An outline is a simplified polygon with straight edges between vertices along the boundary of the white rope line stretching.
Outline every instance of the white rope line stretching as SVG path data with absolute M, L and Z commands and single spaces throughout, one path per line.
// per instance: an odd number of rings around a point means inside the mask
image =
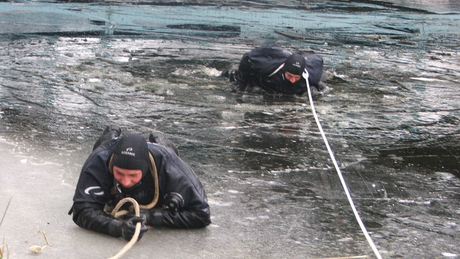
M 341 182 L 356 219 L 365 237 L 375 254 L 378 259 L 383 259 L 379 252 L 377 248 L 373 242 L 364 225 L 355 206 L 351 196 L 348 190 L 348 187 L 344 179 L 331 148 L 329 144 L 325 134 L 323 130 L 318 117 L 316 113 L 314 105 L 310 87 L 308 79 L 309 75 L 307 70 L 305 69 L 302 76 L 305 78 L 307 86 L 309 100 L 311 105 L 311 109 L 315 119 L 317 125 L 326 146 L 330 156 Z
M 140 234 L 141 226 L 141 222 L 137 222 L 136 224 L 135 231 L 130 241 L 114 256 L 109 258 L 110 259 L 118 259 L 122 257 L 129 249 L 131 249 L 138 240 Z M 135 212 L 135 216 L 139 217 L 140 215 L 140 210 L 139 205 L 135 199 L 128 197 L 126 197 L 119 201 L 117 205 L 114 209 L 111 215 L 115 215 L 121 207 L 121 206 L 127 202 L 131 202 L 134 206 Z

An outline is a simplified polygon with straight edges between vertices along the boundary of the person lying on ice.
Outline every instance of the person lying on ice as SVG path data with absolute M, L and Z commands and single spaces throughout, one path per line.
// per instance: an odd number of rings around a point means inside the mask
M 309 85 L 314 87 L 321 91 L 322 87 L 320 83 L 322 77 L 323 67 L 323 59 L 319 56 L 315 54 L 311 54 L 304 56 L 273 45 L 274 46 L 258 47 L 243 55 L 237 70 L 223 72 L 221 77 L 229 77 L 229 81 L 234 82 L 238 91 L 244 91 L 249 87 L 257 86 L 265 90 L 268 94 L 282 93 L 280 94 L 303 95 L 307 90 L 307 85 L 306 80 L 303 76 L 305 69 L 309 74 L 308 79 Z
M 179 156 L 176 148 L 163 134 L 158 132 L 150 134 L 149 143 L 139 134 L 121 134 L 121 129 L 117 126 L 108 126 L 94 146 L 93 151 L 84 164 L 76 188 L 72 208 L 69 214 L 73 214 L 73 221 L 80 227 L 116 237 L 121 237 L 130 241 L 134 234 L 136 223 L 142 222 L 141 234 L 138 239 L 147 231 L 146 225 L 153 226 L 163 226 L 177 228 L 200 228 L 208 226 L 211 222 L 210 217 L 210 210 L 205 191 L 200 181 L 190 166 L 185 163 Z M 122 220 L 113 218 L 109 213 L 118 202 L 125 197 L 134 198 L 139 204 L 141 208 L 141 217 L 137 217 L 132 214 L 125 215 Z

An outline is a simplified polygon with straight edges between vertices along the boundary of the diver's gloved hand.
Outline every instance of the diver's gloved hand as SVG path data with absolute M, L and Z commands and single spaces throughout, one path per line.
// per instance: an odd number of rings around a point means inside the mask
M 140 235 L 139 233 L 138 241 L 142 238 L 143 234 L 148 230 L 146 226 L 146 218 L 144 217 L 138 217 L 134 216 L 124 221 L 121 225 L 121 235 L 124 239 L 128 241 L 131 240 L 134 235 L 137 223 L 140 222 L 141 224 Z
M 158 227 L 163 225 L 162 222 L 163 222 L 164 214 L 164 210 L 159 208 L 153 208 L 151 209 L 141 209 L 141 213 L 140 211 L 141 217 L 142 217 L 146 219 L 145 224 L 149 226 L 153 226 Z
M 164 195 L 164 204 L 163 208 L 141 209 L 140 216 L 146 217 L 146 225 L 157 227 L 167 225 L 169 224 L 167 222 L 172 220 L 171 217 L 172 214 L 175 214 L 184 207 L 185 201 L 182 195 L 176 192 L 172 192 Z
M 308 70 L 305 68 L 302 74 L 302 76 L 306 81 L 307 79 L 307 83 L 308 83 L 308 79 L 309 75 Z

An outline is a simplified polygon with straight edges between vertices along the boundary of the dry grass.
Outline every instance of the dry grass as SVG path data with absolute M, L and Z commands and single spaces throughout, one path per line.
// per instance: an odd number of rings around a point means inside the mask
M 3 243 L 0 247 L 0 259 L 8 259 L 9 257 L 9 251 L 8 247 L 6 243 Z M 6 251 L 6 258 L 5 255 L 5 249 Z
M 4 240 L 3 243 L 0 247 L 0 259 L 5 259 L 9 258 L 9 250 L 7 245 Z M 12 198 L 11 197 L 4 212 L 2 218 L 0 222 L 0 228 L 2 224 L 9 207 Z M 5 255 L 5 249 L 6 251 L 6 258 Z

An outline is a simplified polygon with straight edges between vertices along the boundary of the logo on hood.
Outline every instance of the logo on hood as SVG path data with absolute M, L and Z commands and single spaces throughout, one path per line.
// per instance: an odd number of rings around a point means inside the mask
M 301 68 L 301 66 L 299 62 L 296 62 L 291 65 L 299 68 Z
M 121 154 L 124 155 L 129 155 L 134 157 L 137 155 L 133 152 L 133 148 L 131 147 L 127 147 L 125 151 L 121 151 Z

